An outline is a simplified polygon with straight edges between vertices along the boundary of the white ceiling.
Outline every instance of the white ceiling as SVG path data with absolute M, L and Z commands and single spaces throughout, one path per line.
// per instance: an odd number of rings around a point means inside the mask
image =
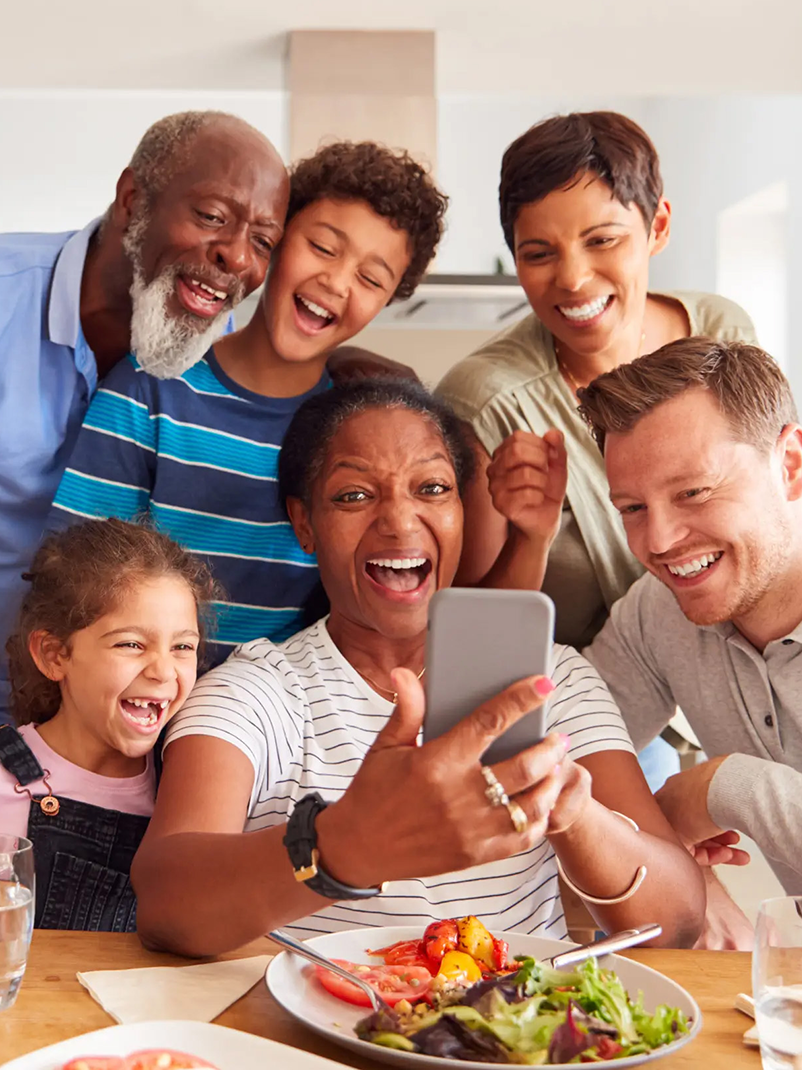
M 137 0 L 127 5 L 105 0 L 0 0 L 0 37 L 4 62 L 0 67 L 0 88 L 147 88 L 282 89 L 285 36 L 290 29 L 436 29 L 439 93 L 588 92 L 689 93 L 733 90 L 796 91 L 802 89 L 802 2 L 798 0 L 635 0 L 547 0 L 336 0 L 295 0 Z

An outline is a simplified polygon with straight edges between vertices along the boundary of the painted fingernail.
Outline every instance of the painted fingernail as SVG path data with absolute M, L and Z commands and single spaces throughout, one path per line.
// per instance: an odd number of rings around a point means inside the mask
M 534 684 L 534 689 L 539 696 L 546 697 L 554 691 L 555 686 L 552 680 L 547 677 L 539 677 Z
M 562 743 L 566 753 L 570 750 L 571 745 L 571 741 L 569 736 L 565 734 L 560 733 L 559 738 Z
M 561 769 L 561 763 L 557 763 L 553 768 L 552 773 L 552 775 L 556 775 L 555 776 L 559 774 Z

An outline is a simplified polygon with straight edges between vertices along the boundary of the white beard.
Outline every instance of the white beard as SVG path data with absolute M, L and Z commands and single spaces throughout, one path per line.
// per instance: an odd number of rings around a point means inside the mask
M 171 315 L 167 308 L 167 302 L 174 291 L 176 278 L 180 271 L 178 267 L 169 267 L 147 284 L 142 269 L 141 248 L 150 219 L 149 212 L 145 207 L 133 218 L 123 238 L 123 247 L 132 265 L 133 281 L 129 291 L 132 299 L 132 312 L 130 334 L 132 351 L 142 369 L 157 378 L 164 379 L 177 378 L 200 360 L 208 350 L 223 334 L 230 314 L 229 310 L 223 310 L 202 329 L 197 326 L 201 321 L 187 312 L 184 316 Z
M 138 264 L 134 261 L 134 276 L 130 290 L 133 306 L 131 322 L 131 349 L 143 371 L 161 379 L 177 378 L 200 360 L 208 350 L 223 334 L 230 314 L 229 310 L 223 310 L 200 332 L 190 318 L 172 316 L 167 309 L 167 302 L 174 291 L 177 270 L 168 269 L 147 285 Z

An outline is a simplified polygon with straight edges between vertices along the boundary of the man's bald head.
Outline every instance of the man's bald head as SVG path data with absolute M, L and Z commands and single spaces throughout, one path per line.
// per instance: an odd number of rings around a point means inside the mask
M 220 138 L 237 142 L 257 159 L 264 160 L 265 164 L 283 167 L 279 156 L 269 139 L 243 119 L 223 111 L 207 110 L 181 112 L 164 117 L 153 124 L 142 137 L 128 165 L 140 187 L 151 197 L 163 191 L 173 178 L 189 165 L 207 141 Z

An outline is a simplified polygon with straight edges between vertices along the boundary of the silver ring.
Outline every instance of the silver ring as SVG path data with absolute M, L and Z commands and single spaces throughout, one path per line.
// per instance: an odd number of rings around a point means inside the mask
M 508 799 L 505 804 L 516 832 L 523 835 L 528 829 L 529 825 L 529 821 L 525 812 L 521 806 L 513 800 Z
M 493 807 L 504 806 L 509 806 L 510 802 L 509 797 L 498 779 L 489 767 L 481 766 L 481 772 L 488 786 L 485 790 L 485 795 Z

